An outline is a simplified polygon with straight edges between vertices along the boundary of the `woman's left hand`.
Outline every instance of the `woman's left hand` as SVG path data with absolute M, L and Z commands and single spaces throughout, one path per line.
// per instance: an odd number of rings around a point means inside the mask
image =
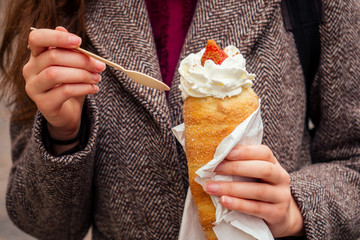
M 226 208 L 262 218 L 266 222 L 274 237 L 304 235 L 304 229 L 302 216 L 298 207 L 290 192 L 290 177 L 286 170 L 280 165 L 270 149 L 264 145 L 250 145 L 248 146 L 237 146 L 229 153 L 227 157 L 215 170 L 219 175 L 234 175 L 255 178 L 257 182 L 208 182 L 205 186 L 204 190 L 209 194 L 219 196 L 221 204 Z

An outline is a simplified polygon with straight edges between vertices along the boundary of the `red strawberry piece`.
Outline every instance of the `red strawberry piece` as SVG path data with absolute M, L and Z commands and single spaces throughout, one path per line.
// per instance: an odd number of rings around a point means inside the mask
M 208 40 L 205 51 L 201 59 L 201 65 L 204 66 L 206 60 L 211 60 L 216 64 L 221 65 L 222 62 L 228 57 L 226 53 L 216 44 L 214 40 Z

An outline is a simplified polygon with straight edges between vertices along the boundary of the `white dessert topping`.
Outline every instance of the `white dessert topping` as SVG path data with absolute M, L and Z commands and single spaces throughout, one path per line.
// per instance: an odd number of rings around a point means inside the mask
M 226 96 L 230 97 L 241 93 L 243 87 L 252 87 L 255 76 L 256 75 L 247 73 L 245 66 L 246 62 L 243 56 L 235 46 L 229 46 L 224 49 L 224 52 L 229 56 L 219 65 L 215 64 L 212 60 L 205 61 L 204 68 L 201 64 L 201 58 L 206 48 L 195 54 L 191 54 L 181 61 L 180 66 L 178 70 L 181 76 L 181 83 L 179 87 L 182 92 L 182 96 L 184 99 L 190 96 L 200 98 L 210 96 L 217 98 L 225 98 Z

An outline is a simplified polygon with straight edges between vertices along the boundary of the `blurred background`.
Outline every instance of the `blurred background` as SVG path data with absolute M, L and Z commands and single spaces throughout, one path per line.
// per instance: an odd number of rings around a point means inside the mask
M 6 192 L 9 173 L 12 165 L 11 159 L 10 146 L 9 121 L 10 115 L 3 102 L 0 102 L 0 240 L 32 240 L 36 239 L 32 237 L 23 232 L 15 226 L 9 218 L 6 210 L 5 203 Z M 0 0 L 0 40 L 1 38 L 2 30 L 3 16 L 5 9 L 7 0 Z M 91 240 L 91 234 L 88 234 L 84 240 Z
M 7 186 L 7 182 L 9 173 L 11 166 L 10 150 L 9 129 L 9 115 L 4 106 L 1 103 L 0 108 L 0 240 L 25 240 L 34 239 L 21 231 L 12 223 L 7 214 L 5 206 L 5 198 Z M 1 9 L 4 6 L 0 5 Z M 2 2 L 5 0 L 0 0 Z
M 9 123 L 9 113 L 3 103 L 0 102 L 0 240 L 27 240 L 34 239 L 20 230 L 12 223 L 7 214 L 5 204 L 5 198 L 9 173 L 11 167 L 10 148 Z M 5 5 L 6 0 L 0 0 L 0 23 L 3 23 L 3 14 L 5 9 Z M 0 24 L 0 37 L 2 32 L 2 27 Z

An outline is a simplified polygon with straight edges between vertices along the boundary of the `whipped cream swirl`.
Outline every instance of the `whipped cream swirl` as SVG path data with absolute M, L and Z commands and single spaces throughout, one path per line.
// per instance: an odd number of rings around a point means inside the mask
M 227 96 L 229 97 L 237 95 L 241 93 L 243 87 L 252 87 L 255 76 L 254 74 L 249 74 L 246 70 L 245 66 L 246 62 L 239 50 L 234 46 L 229 46 L 224 49 L 224 52 L 229 56 L 219 65 L 215 64 L 212 60 L 205 61 L 204 68 L 201 64 L 201 58 L 206 49 L 204 47 L 199 53 L 189 55 L 181 61 L 180 66 L 178 70 L 181 76 L 180 81 L 181 82 L 179 87 L 182 92 L 182 96 L 185 100 L 189 96 L 201 98 L 210 96 L 223 99 Z

